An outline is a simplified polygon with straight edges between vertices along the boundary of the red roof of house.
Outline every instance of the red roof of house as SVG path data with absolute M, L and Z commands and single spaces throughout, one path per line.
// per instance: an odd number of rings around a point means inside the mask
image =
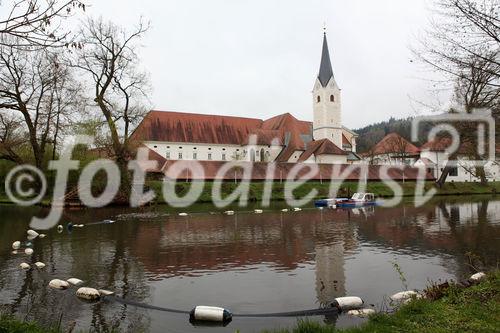
M 395 153 L 400 154 L 400 153 L 413 154 L 418 154 L 420 151 L 420 149 L 398 134 L 396 133 L 391 133 L 386 136 L 372 148 L 371 154 L 375 155 L 379 155 Z
M 401 167 L 402 166 L 389 167 L 386 174 L 380 170 L 388 166 L 368 165 L 354 168 L 345 176 L 346 168 L 352 168 L 352 165 L 345 164 L 341 165 L 335 164 L 315 164 L 318 168 L 316 173 L 309 180 L 341 179 L 350 180 L 355 180 L 364 179 L 365 177 L 361 170 L 366 166 L 366 179 L 375 181 L 383 179 L 402 180 L 416 180 L 419 176 L 419 168 L 407 166 Z M 268 163 L 261 163 L 239 162 L 240 168 L 236 167 L 223 175 L 218 174 L 219 170 L 228 162 L 216 161 L 182 161 L 188 165 L 191 163 L 201 165 L 203 169 L 203 176 L 190 173 L 186 175 L 187 179 L 196 179 L 213 180 L 218 179 L 234 181 L 234 179 L 242 179 L 244 175 L 244 168 L 249 167 L 251 170 L 250 179 L 255 181 L 266 180 L 266 174 L 268 171 Z M 303 177 L 310 172 L 312 164 L 305 163 L 301 164 L 293 163 L 277 163 L 274 172 L 273 179 L 286 179 L 291 171 L 299 165 L 304 166 L 296 176 L 296 179 Z M 171 176 L 169 170 L 177 161 L 168 160 L 165 164 L 162 171 L 167 177 Z M 428 180 L 434 179 L 434 175 L 426 173 L 424 178 Z
M 283 141 L 286 145 L 285 149 L 280 154 L 277 158 L 276 162 L 287 162 L 294 152 L 298 150 L 306 150 L 306 143 L 312 140 L 312 123 L 307 121 L 302 121 L 297 119 L 289 113 L 284 113 L 286 114 L 279 115 L 264 121 L 262 128 L 280 131 Z
M 175 112 L 151 111 L 145 117 L 133 134 L 133 138 L 137 140 L 146 141 L 185 142 L 200 143 L 223 144 L 241 144 L 248 138 L 249 134 L 262 126 L 263 121 L 259 119 L 214 115 L 209 115 Z
M 323 140 L 314 141 L 308 144 L 307 150 L 301 155 L 298 161 L 301 162 L 306 161 L 310 156 L 314 154 L 315 156 L 324 155 L 348 155 L 348 153 L 337 147 L 334 143 L 327 139 L 321 139 Z

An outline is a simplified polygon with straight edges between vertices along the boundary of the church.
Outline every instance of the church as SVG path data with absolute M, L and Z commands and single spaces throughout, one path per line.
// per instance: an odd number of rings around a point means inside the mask
M 135 130 L 131 138 L 141 142 L 159 157 L 169 161 L 181 160 L 198 161 L 238 161 L 255 162 L 339 164 L 351 164 L 360 162 L 361 158 L 356 153 L 356 142 L 357 134 L 342 125 L 341 91 L 335 79 L 330 58 L 326 33 L 324 33 L 320 67 L 312 93 L 313 122 L 299 120 L 288 112 L 265 120 L 253 118 L 162 111 L 150 111 Z

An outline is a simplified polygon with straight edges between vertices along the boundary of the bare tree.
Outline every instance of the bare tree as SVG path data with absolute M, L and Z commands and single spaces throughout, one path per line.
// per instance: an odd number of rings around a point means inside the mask
M 0 113 L 0 159 L 11 161 L 15 163 L 20 164 L 24 163 L 24 160 L 20 152 L 20 147 L 26 146 L 25 132 L 22 126 L 22 120 L 17 117 L 8 114 L 4 114 Z
M 473 0 L 439 0 L 435 9 L 437 18 L 419 47 L 414 52 L 422 61 L 433 69 L 442 72 L 455 87 L 455 99 L 464 107 L 462 112 L 471 113 L 478 108 L 491 108 L 494 112 L 494 116 L 498 117 L 498 103 L 500 87 L 500 3 L 496 0 L 477 1 Z M 473 137 L 475 124 L 457 123 L 454 124 L 460 135 L 460 143 L 462 147 L 477 147 Z M 452 167 L 452 163 L 456 160 L 458 153 L 454 153 L 448 158 L 449 162 L 445 167 L 437 182 L 439 186 L 443 185 Z M 483 169 L 478 171 L 482 181 L 486 182 Z M 476 160 L 482 159 L 476 152 L 471 152 L 472 157 Z
M 70 118 L 77 101 L 78 88 L 71 83 L 71 75 L 67 67 L 58 61 L 59 57 L 46 51 L 32 52 L 6 46 L 0 46 L 0 112 L 4 120 L 1 131 L 7 134 L 12 132 L 12 123 L 21 126 L 16 131 L 23 131 L 32 153 L 24 158 L 24 162 L 32 163 L 41 170 L 45 168 L 44 161 L 51 145 L 55 146 L 63 128 L 63 124 Z M 16 147 L 8 143 L 12 136 L 6 135 L 3 143 L 6 153 L 9 146 L 13 150 L 1 157 L 6 159 L 14 153 Z M 17 154 L 16 162 L 21 162 L 20 154 Z M 51 153 L 55 155 L 54 148 Z
M 89 87 L 92 92 L 91 98 L 101 115 L 106 125 L 110 140 L 111 155 L 116 161 L 120 168 L 122 176 L 122 190 L 128 191 L 129 185 L 129 175 L 127 169 L 127 163 L 134 153 L 134 143 L 130 139 L 133 128 L 143 117 L 147 110 L 145 103 L 149 89 L 149 79 L 147 74 L 140 70 L 139 56 L 136 52 L 141 39 L 149 27 L 141 21 L 133 31 L 129 32 L 112 23 L 100 19 L 90 19 L 86 22 L 81 31 L 83 48 L 77 51 L 72 65 L 89 75 Z
M 0 1 L 0 12 L 7 14 L 0 16 L 0 45 L 9 46 L 33 50 L 47 47 L 68 46 L 72 41 L 67 39 L 71 32 L 64 25 L 64 19 L 70 17 L 77 9 L 85 11 L 85 3 L 79 0 L 8 0 L 6 1 Z

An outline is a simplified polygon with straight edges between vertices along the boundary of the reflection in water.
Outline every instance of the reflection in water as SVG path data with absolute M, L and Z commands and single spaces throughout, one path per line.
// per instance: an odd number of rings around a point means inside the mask
M 167 314 L 106 302 L 90 304 L 77 301 L 73 291 L 60 292 L 47 289 L 50 279 L 76 277 L 86 281 L 88 286 L 110 289 L 125 298 L 171 308 L 190 309 L 196 305 L 220 305 L 239 313 L 289 311 L 312 308 L 327 304 L 337 297 L 347 295 L 362 296 L 367 303 L 380 304 L 384 296 L 400 290 L 401 284 L 390 263 L 395 259 L 406 274 L 410 288 L 423 288 L 429 279 L 462 278 L 470 273 L 466 252 L 473 252 L 494 267 L 499 257 L 498 238 L 500 234 L 500 201 L 482 199 L 467 202 L 450 200 L 433 202 L 419 209 L 410 204 L 394 208 L 370 208 L 347 210 L 306 210 L 295 213 L 283 213 L 278 210 L 259 215 L 240 213 L 233 216 L 203 213 L 180 217 L 166 207 L 142 209 L 112 209 L 65 211 L 64 223 L 86 224 L 110 218 L 118 221 L 114 224 L 93 225 L 60 234 L 53 230 L 47 232 L 48 237 L 34 240 L 35 254 L 30 258 L 23 254 L 11 255 L 10 244 L 15 240 L 24 239 L 29 220 L 33 214 L 42 214 L 38 208 L 22 209 L 11 206 L 0 207 L 4 219 L 0 224 L 0 304 L 4 310 L 27 319 L 34 319 L 48 325 L 62 321 L 65 326 L 75 325 L 79 329 L 138 331 L 181 332 L 201 330 L 191 326 L 184 316 Z M 263 328 L 282 327 L 295 324 L 295 319 L 236 319 L 226 328 L 203 328 L 202 331 L 258 331 Z M 48 265 L 44 270 L 21 271 L 17 266 L 24 260 L 30 264 L 40 260 Z M 337 318 L 317 318 L 343 327 L 360 321 L 341 316 Z M 208 211 L 213 208 L 199 206 L 198 211 Z

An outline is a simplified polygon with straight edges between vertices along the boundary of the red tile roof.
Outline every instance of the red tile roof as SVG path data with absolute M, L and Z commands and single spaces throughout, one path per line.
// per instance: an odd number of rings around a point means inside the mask
M 239 162 L 240 168 L 229 170 L 222 178 L 223 180 L 234 181 L 234 179 L 241 179 L 243 176 L 243 168 L 247 166 L 252 168 L 252 172 L 250 178 L 255 181 L 262 181 L 266 180 L 266 173 L 268 169 L 268 163 L 261 163 Z M 318 168 L 318 172 L 312 176 L 311 180 L 341 179 L 340 176 L 346 169 L 353 166 L 347 164 L 343 165 L 321 164 L 317 164 Z M 202 178 L 198 175 L 189 174 L 189 180 L 196 179 L 211 180 L 215 180 L 218 172 L 223 165 L 228 162 L 212 161 L 183 161 L 183 163 L 199 163 L 202 167 L 204 171 L 204 177 Z M 383 177 L 384 179 L 403 180 L 417 180 L 420 168 L 404 166 L 402 171 L 401 166 L 395 166 L 388 169 L 388 177 Z M 277 163 L 276 166 L 273 179 L 277 180 L 281 179 L 285 180 L 292 169 L 300 165 L 304 166 L 296 177 L 301 177 L 308 173 L 312 164 L 282 163 Z M 366 176 L 367 180 L 377 181 L 382 179 L 380 170 L 388 166 L 368 165 L 366 167 L 368 171 Z M 365 177 L 361 172 L 361 165 L 353 170 L 344 179 L 356 181 Z M 163 170 L 168 177 L 168 169 L 178 161 L 167 161 L 164 166 Z M 428 180 L 434 179 L 433 175 L 427 173 L 424 177 Z
M 298 150 L 306 151 L 306 143 L 304 142 L 304 138 L 312 139 L 312 123 L 310 122 L 299 120 L 289 113 L 286 113 L 281 115 L 274 117 L 264 121 L 262 128 L 266 129 L 279 130 L 282 136 L 282 140 L 287 145 L 277 158 L 276 162 L 287 162 L 294 152 Z
M 262 126 L 263 121 L 259 119 L 238 117 L 173 112 L 151 111 L 145 117 L 134 132 L 133 137 L 135 140 L 148 141 L 183 142 L 221 144 L 242 144 L 248 137 L 250 133 L 258 129 Z
M 398 134 L 396 133 L 391 133 L 386 136 L 372 148 L 371 154 L 375 155 L 379 155 L 395 153 L 399 154 L 403 153 L 410 154 L 418 154 L 420 151 L 420 149 Z
M 444 137 L 442 138 L 438 138 L 434 140 L 426 142 L 421 148 L 422 150 L 435 151 L 439 152 L 444 151 L 451 145 L 451 138 Z
M 301 162 L 306 161 L 310 156 L 314 154 L 315 156 L 324 155 L 348 155 L 348 153 L 337 147 L 334 143 L 327 139 L 321 139 L 323 140 L 314 141 L 308 144 L 307 150 L 301 155 L 298 161 Z

